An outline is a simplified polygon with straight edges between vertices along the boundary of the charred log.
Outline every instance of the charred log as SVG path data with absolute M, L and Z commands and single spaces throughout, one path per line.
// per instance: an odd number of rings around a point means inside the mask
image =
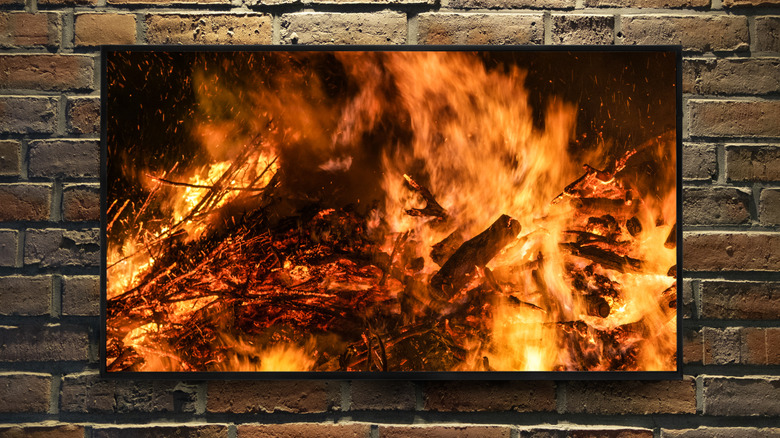
M 570 243 L 562 243 L 561 247 L 568 249 L 572 255 L 578 256 L 592 261 L 610 269 L 616 270 L 620 272 L 638 272 L 642 269 L 643 261 L 627 256 L 622 256 L 595 246 L 586 246 Z
M 433 195 L 429 190 L 418 183 L 408 175 L 404 175 L 405 180 L 409 186 L 410 186 L 421 195 L 426 202 L 426 207 L 419 209 L 415 208 L 406 210 L 406 213 L 412 216 L 428 216 L 435 217 L 437 221 L 444 221 L 448 219 L 448 215 L 445 209 L 438 203 Z
M 676 248 L 677 242 L 677 224 L 674 224 L 664 244 L 666 248 L 672 249 Z

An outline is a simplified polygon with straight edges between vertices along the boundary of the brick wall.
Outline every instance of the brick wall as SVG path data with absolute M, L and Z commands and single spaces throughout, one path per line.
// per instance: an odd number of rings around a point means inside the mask
M 0 0 L 0 437 L 271 437 L 321 436 L 326 437 L 564 437 L 735 437 L 780 436 L 780 145 L 780 0 L 207 0 Z M 99 63 L 97 45 L 109 44 L 681 44 L 684 48 L 684 269 L 684 351 L 686 378 L 681 381 L 641 382 L 427 382 L 301 381 L 292 382 L 104 381 L 97 375 L 99 180 Z

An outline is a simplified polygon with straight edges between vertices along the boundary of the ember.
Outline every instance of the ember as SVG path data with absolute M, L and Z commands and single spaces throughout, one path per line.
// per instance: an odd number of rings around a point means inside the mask
M 191 53 L 115 52 L 108 58 L 107 215 L 107 371 L 667 371 L 676 369 L 677 244 L 675 54 L 648 52 L 634 54 L 623 69 L 614 70 L 615 54 L 553 54 L 550 72 L 535 64 L 531 52 L 309 52 Z M 160 96 L 138 96 L 138 82 L 158 83 Z M 601 96 L 587 94 L 589 81 L 608 85 L 592 86 Z M 650 64 L 659 69 L 655 78 L 644 77 Z

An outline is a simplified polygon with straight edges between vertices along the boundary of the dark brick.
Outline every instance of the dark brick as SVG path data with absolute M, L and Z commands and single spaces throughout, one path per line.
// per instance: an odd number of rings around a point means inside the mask
M 63 219 L 69 221 L 96 221 L 100 219 L 100 187 L 96 185 L 65 185 L 63 188 L 63 199 L 62 203 L 63 213 Z
M 754 232 L 706 232 L 692 233 L 684 233 L 684 269 L 694 271 L 775 271 L 780 270 L 780 233 Z
M 406 42 L 406 15 L 399 13 L 389 12 L 359 13 L 343 13 L 305 12 L 286 14 L 281 15 L 281 23 L 280 38 L 282 44 L 363 44 L 367 45 L 386 44 L 402 44 Z
M 655 433 L 650 429 L 623 428 L 605 429 L 601 429 L 589 428 L 587 429 L 575 429 L 568 432 L 568 437 L 573 438 L 653 438 Z
M 56 124 L 58 99 L 50 97 L 12 96 L 2 96 L 0 99 L 0 132 L 7 133 L 21 134 L 36 133 L 53 133 L 56 129 Z
M 701 364 L 703 361 L 703 345 L 701 332 L 697 330 L 686 330 L 683 334 L 683 362 L 686 364 Z
M 340 398 L 340 381 L 281 381 L 235 382 L 228 381 L 216 382 L 208 382 L 208 392 L 207 411 L 211 413 L 226 413 L 288 412 L 299 413 L 324 412 L 338 407 Z
M 89 338 L 88 331 L 86 327 L 55 324 L 37 325 L 29 324 L 22 326 L 0 326 L 0 362 L 53 361 L 85 361 L 89 359 Z
M 756 42 L 756 50 L 760 52 L 762 51 L 773 52 L 780 52 L 780 17 L 776 16 L 759 16 L 755 18 L 756 30 L 755 38 Z
M 146 16 L 147 34 L 148 42 L 154 44 L 270 44 L 272 35 L 272 17 L 267 14 L 157 14 Z
M 780 101 L 747 101 L 707 100 L 691 99 L 689 103 L 689 135 L 694 136 L 722 136 L 755 137 L 780 136 Z
M 780 60 L 776 58 L 738 58 L 724 59 L 697 59 L 684 61 L 683 68 L 683 93 L 690 93 L 712 95 L 760 95 L 780 92 Z
M 759 215 L 759 220 L 762 225 L 776 225 L 780 224 L 780 190 L 776 189 L 763 189 L 760 194 Z
M 606 15 L 552 14 L 551 40 L 553 44 L 586 44 L 590 45 L 605 44 L 612 44 L 614 39 L 614 17 L 610 15 Z
M 352 381 L 351 386 L 352 410 L 414 410 L 416 401 L 415 391 L 415 387 L 412 382 L 380 381 Z
M 743 427 L 705 427 L 701 426 L 696 429 L 684 429 L 680 430 L 668 429 L 661 429 L 661 438 L 753 438 L 757 437 L 772 438 L 780 438 L 780 428 L 765 428 Z
M 494 381 L 467 381 L 441 381 L 439 382 L 427 382 L 424 387 L 424 406 L 426 410 L 439 411 L 471 412 L 488 411 L 516 411 L 520 412 L 547 411 L 555 410 L 555 385 L 551 382 L 532 382 L 512 381 L 508 382 Z
M 368 424 L 338 424 L 306 423 L 294 423 L 290 424 L 245 425 L 237 426 L 237 438 L 291 438 L 306 437 L 329 438 L 369 438 L 371 426 Z
M 46 229 L 41 230 L 33 229 L 27 229 L 26 234 L 24 252 L 24 264 L 45 267 L 76 266 L 99 266 L 100 253 L 99 248 L 99 230 L 94 229 L 80 230 Z
M 703 364 L 708 365 L 714 364 L 714 365 L 737 364 L 742 362 L 740 354 L 741 329 L 737 327 L 731 327 L 723 329 L 705 327 L 701 330 L 704 344 L 704 357 Z
M 0 428 L 0 438 L 85 438 L 85 429 L 83 425 L 67 424 L 62 425 L 48 426 L 38 426 L 32 425 L 5 427 Z
M 100 284 L 99 277 L 95 276 L 63 276 L 62 281 L 62 311 L 63 315 L 95 316 L 99 314 L 100 306 Z
M 716 146 L 712 144 L 683 143 L 683 152 L 682 175 L 683 179 L 699 181 L 716 179 L 718 171 L 716 153 Z
M 0 314 L 7 315 L 43 315 L 49 313 L 51 303 L 52 287 L 52 279 L 47 276 L 11 276 L 7 277 L 0 277 L 0 303 L 2 303 L 2 307 L 0 307 Z
M 449 6 L 452 8 L 475 9 L 515 9 L 524 8 L 547 9 L 573 9 L 575 6 L 575 0 L 449 0 Z
M 780 312 L 780 283 L 774 282 L 748 282 L 726 281 L 701 281 L 702 318 L 711 319 L 776 319 Z
M 35 373 L 22 373 L 2 372 L 0 375 L 0 412 L 5 413 L 46 413 L 49 408 L 50 399 L 51 379 L 50 375 Z
M 1 12 L 0 17 L 0 47 L 5 48 L 30 47 L 40 47 L 55 48 L 60 45 L 61 21 L 59 13 L 47 12 L 30 13 L 24 12 Z
M 719 416 L 780 416 L 780 403 L 776 403 L 780 398 L 780 378 L 768 376 L 756 377 L 737 377 L 703 376 L 703 414 Z
M 232 0 L 106 0 L 109 5 L 141 4 L 158 5 L 164 6 L 174 4 L 215 4 L 224 4 L 229 5 Z M 261 0 L 261 4 L 265 4 L 265 0 Z M 273 0 L 270 1 L 273 3 Z
M 46 220 L 50 217 L 51 203 L 51 188 L 50 184 L 36 184 L 26 183 L 24 184 L 0 184 L 0 204 L 2 207 L 0 210 L 0 221 L 15 221 L 19 220 L 38 221 Z
M 744 189 L 718 187 L 685 188 L 683 195 L 683 221 L 685 225 L 730 225 L 745 224 L 750 222 L 750 211 L 751 191 Z
M 95 5 L 97 4 L 97 0 L 37 0 L 38 5 L 53 6 L 80 6 Z
M 93 57 L 84 55 L 36 54 L 5 54 L 0 56 L 0 88 L 64 91 L 90 90 L 94 88 L 94 71 L 95 61 Z
M 692 379 L 687 378 L 680 381 L 657 381 L 649 382 L 631 381 L 609 382 L 569 382 L 566 389 L 565 412 L 577 413 L 616 415 L 635 414 L 659 414 L 663 413 L 674 414 L 692 414 L 696 412 L 695 384 Z
M 20 156 L 21 144 L 15 140 L 0 140 L 0 176 L 18 176 L 20 172 Z
M 510 438 L 511 434 L 511 428 L 507 426 L 472 426 L 450 425 L 426 425 L 424 426 L 380 426 L 379 433 L 379 438 L 484 438 Z
M 128 413 L 177 412 L 194 412 L 197 387 L 191 385 L 168 381 L 104 380 L 96 373 L 86 372 L 84 373 L 67 375 L 63 377 L 61 392 L 60 409 L 64 412 L 99 413 Z
M 169 426 L 132 425 L 134 426 L 116 427 L 97 426 L 93 428 L 92 438 L 227 438 L 228 434 L 228 426 L 218 425 Z
M 474 13 L 423 13 L 418 16 L 418 44 L 541 44 L 543 40 L 543 18 L 541 14 L 496 14 Z
M 97 177 L 99 170 L 99 142 L 90 140 L 38 140 L 30 142 L 29 150 L 29 177 L 57 177 L 64 178 Z
M 766 6 L 776 6 L 780 5 L 780 0 L 723 0 L 723 6 L 727 8 L 738 7 L 743 7 Z
M 654 45 L 661 44 L 680 44 L 685 51 L 705 52 L 736 51 L 745 51 L 749 49 L 748 23 L 746 17 L 742 16 L 718 15 L 659 15 L 626 15 L 622 17 L 622 36 L 618 36 L 617 43 L 624 44 Z
M 16 257 L 18 245 L 18 231 L 14 230 L 6 230 L 0 229 L 0 267 L 12 267 L 16 265 Z
M 77 98 L 67 98 L 67 114 L 68 132 L 74 134 L 94 134 L 99 133 L 100 127 L 100 100 L 96 98 L 75 97 Z
M 733 182 L 760 181 L 765 182 L 780 181 L 780 147 L 776 147 L 760 145 L 750 146 L 726 146 L 726 176 L 728 181 Z

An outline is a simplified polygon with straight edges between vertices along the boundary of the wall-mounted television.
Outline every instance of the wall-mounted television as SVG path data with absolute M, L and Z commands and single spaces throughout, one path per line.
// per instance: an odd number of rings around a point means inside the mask
M 505 47 L 465 46 L 333 47 L 271 46 L 246 47 L 106 46 L 102 52 L 102 293 L 101 368 L 104 376 L 198 378 L 557 379 L 680 378 L 681 354 L 678 284 L 681 258 L 681 49 L 677 47 Z

